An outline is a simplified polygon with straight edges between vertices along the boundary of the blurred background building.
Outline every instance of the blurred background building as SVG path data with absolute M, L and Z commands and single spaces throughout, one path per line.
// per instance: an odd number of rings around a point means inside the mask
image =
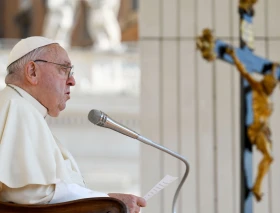
M 73 13 L 72 19 L 63 26 L 71 30 L 65 45 L 75 66 L 76 87 L 72 91 L 72 96 L 67 108 L 59 118 L 48 118 L 48 122 L 57 137 L 67 145 L 76 158 L 87 183 L 90 188 L 106 192 L 115 191 L 143 195 L 166 174 L 181 178 L 185 168 L 179 161 L 153 148 L 109 130 L 93 126 L 87 120 L 87 114 L 92 109 L 100 109 L 115 119 L 154 141 L 183 155 L 189 160 L 191 167 L 190 174 L 180 194 L 177 213 L 191 212 L 196 213 L 241 213 L 240 173 L 242 169 L 240 159 L 240 105 L 239 74 L 232 66 L 220 61 L 209 63 L 203 60 L 195 48 L 195 39 L 205 27 L 213 29 L 216 36 L 235 46 L 239 46 L 239 33 L 238 0 L 143 0 L 139 1 L 123 0 L 119 2 L 119 11 L 116 15 L 120 30 L 121 48 L 101 50 L 93 47 L 96 41 L 90 32 L 88 18 L 93 5 L 101 9 L 106 1 L 75 0 L 73 5 L 67 3 L 53 13 L 61 17 L 61 11 L 67 15 Z M 42 35 L 44 31 L 44 23 L 48 8 L 46 0 L 0 0 L 0 87 L 4 88 L 5 64 L 11 47 L 19 38 L 31 35 Z M 278 25 L 280 0 L 259 0 L 255 8 L 254 26 L 256 54 L 279 62 L 280 36 L 280 29 Z M 263 186 L 264 196 L 262 202 L 253 201 L 253 213 L 278 213 L 280 209 L 278 199 L 280 195 L 280 137 L 279 126 L 280 106 L 279 89 L 273 94 L 274 110 L 271 121 L 274 161 L 269 173 L 265 178 Z M 171 204 L 178 182 L 177 181 L 148 201 L 148 207 L 141 212 L 165 213 L 171 212 Z M 253 166 L 255 175 L 259 161 L 262 156 L 254 147 Z M 102 22 L 102 15 L 95 24 Z M 72 7 L 77 8 L 71 12 Z
M 70 23 L 72 18 L 74 19 L 72 26 L 71 24 L 72 29 L 71 33 L 71 44 L 74 46 L 88 46 L 93 42 L 89 35 L 89 31 L 87 28 L 86 18 L 90 12 L 90 4 L 91 0 L 60 0 L 56 1 L 50 0 L 1 0 L 0 5 L 0 38 L 18 38 L 33 35 L 42 35 L 44 30 L 44 23 L 45 19 L 52 9 L 58 13 L 57 17 L 61 17 L 61 13 L 68 9 L 67 7 L 70 7 L 72 11 L 67 14 L 71 13 L 75 15 L 68 20 Z M 138 0 L 119 0 L 119 6 L 116 14 L 121 30 L 121 37 L 122 41 L 136 41 L 138 38 L 138 21 L 137 17 L 138 5 Z M 98 4 L 106 4 L 106 0 L 94 0 L 91 2 L 101 2 Z

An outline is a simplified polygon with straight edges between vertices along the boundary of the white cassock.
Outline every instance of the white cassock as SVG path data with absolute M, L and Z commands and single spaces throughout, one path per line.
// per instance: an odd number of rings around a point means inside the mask
M 45 120 L 47 113 L 47 109 L 34 98 L 22 89 L 10 84 L 14 89 L 7 86 L 0 93 L 0 201 L 28 204 L 43 203 L 55 203 L 91 197 L 108 197 L 107 194 L 87 189 L 84 182 L 78 167 L 73 157 L 57 140 L 52 134 Z

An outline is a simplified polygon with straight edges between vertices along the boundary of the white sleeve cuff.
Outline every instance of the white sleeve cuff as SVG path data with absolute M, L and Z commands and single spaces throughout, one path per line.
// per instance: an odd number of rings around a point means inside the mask
M 110 197 L 105 193 L 99 192 L 90 190 L 90 189 L 85 188 L 77 184 L 68 184 L 62 181 L 58 181 L 60 182 L 56 183 L 55 192 L 53 197 L 51 201 L 50 200 L 50 204 L 55 203 L 67 202 L 68 201 L 86 198 L 97 197 Z

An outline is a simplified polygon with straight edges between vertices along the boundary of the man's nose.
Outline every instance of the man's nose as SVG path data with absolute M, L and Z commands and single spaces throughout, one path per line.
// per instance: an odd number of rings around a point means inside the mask
M 74 76 L 71 76 L 71 77 L 67 79 L 66 84 L 70 86 L 75 86 L 76 82 Z

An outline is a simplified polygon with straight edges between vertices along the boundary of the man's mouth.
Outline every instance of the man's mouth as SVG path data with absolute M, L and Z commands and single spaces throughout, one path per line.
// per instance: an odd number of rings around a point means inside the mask
M 70 100 L 70 92 L 66 92 L 68 93 L 65 93 L 68 97 Z

